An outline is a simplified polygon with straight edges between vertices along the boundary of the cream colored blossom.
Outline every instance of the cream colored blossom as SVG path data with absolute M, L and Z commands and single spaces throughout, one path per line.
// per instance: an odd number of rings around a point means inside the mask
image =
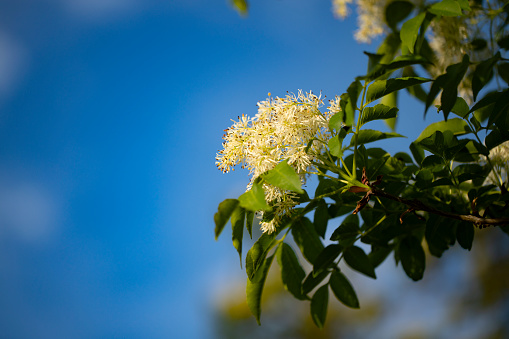
M 386 32 L 386 26 L 384 20 L 386 3 L 387 5 L 387 0 L 357 0 L 358 10 L 358 28 L 354 35 L 356 40 L 363 43 L 370 43 L 372 39 L 378 37 Z
M 324 114 L 319 109 L 324 104 L 320 96 L 299 91 L 298 95 L 290 94 L 283 98 L 269 98 L 258 103 L 258 112 L 254 118 L 243 115 L 228 129 L 223 137 L 224 141 L 223 148 L 216 156 L 216 166 L 224 172 L 228 172 L 239 164 L 250 171 L 251 177 L 248 189 L 259 175 L 273 168 L 282 161 L 287 159 L 299 175 L 304 184 L 306 180 L 306 172 L 313 168 L 312 162 L 317 160 L 316 156 L 321 153 L 324 144 L 317 140 L 313 141 L 310 147 L 306 152 L 307 144 L 314 138 L 322 140 L 328 140 L 328 118 L 332 115 L 328 112 Z M 264 232 L 273 232 L 281 217 L 290 212 L 295 205 L 295 194 L 264 183 L 265 199 L 273 204 L 276 217 L 270 222 L 262 222 L 261 227 Z
M 498 184 L 497 176 L 504 182 L 508 181 L 509 165 L 509 141 L 507 141 L 490 150 L 489 157 L 490 161 L 493 166 L 493 169 L 488 176 L 486 182 L 493 184 Z M 485 156 L 481 156 L 481 161 L 486 162 L 487 160 Z
M 349 13 L 349 9 L 347 5 L 352 3 L 354 1 L 352 0 L 334 0 L 332 1 L 333 9 L 333 13 L 338 17 L 342 19 L 346 18 L 347 17 Z

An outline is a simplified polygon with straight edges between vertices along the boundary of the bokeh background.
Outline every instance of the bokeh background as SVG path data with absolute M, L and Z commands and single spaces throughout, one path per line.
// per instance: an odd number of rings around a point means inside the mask
M 239 114 L 255 115 L 257 101 L 302 89 L 330 97 L 343 93 L 352 79 L 364 72 L 367 59 L 361 51 L 375 51 L 375 46 L 360 45 L 354 41 L 355 15 L 341 22 L 333 17 L 329 1 L 291 0 L 253 0 L 247 17 L 240 16 L 226 0 L 0 0 L 0 338 L 198 338 L 285 337 L 434 338 L 504 338 L 508 332 L 508 241 L 497 229 L 479 235 L 471 254 L 455 248 L 439 261 L 429 257 L 425 280 L 414 285 L 390 259 L 380 269 L 377 282 L 350 272 L 361 301 L 361 311 L 348 310 L 332 300 L 327 330 L 316 332 L 309 323 L 308 303 L 293 304 L 284 294 L 281 298 L 276 274 L 266 292 L 281 302 L 274 309 L 268 303 L 259 328 L 246 311 L 244 296 L 245 272 L 241 270 L 227 230 L 216 243 L 213 234 L 213 216 L 220 201 L 241 195 L 249 178 L 246 171 L 223 174 L 214 167 L 223 132 Z M 405 148 L 436 115 L 430 113 L 424 122 L 422 108 L 409 98 L 403 98 L 397 130 L 410 138 L 379 143 L 391 153 Z

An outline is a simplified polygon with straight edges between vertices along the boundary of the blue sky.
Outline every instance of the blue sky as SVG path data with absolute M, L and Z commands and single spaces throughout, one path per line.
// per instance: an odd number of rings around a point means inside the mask
M 241 18 L 225 1 L 59 0 L 21 0 L 0 2 L 0 325 L 3 335 L 12 338 L 112 338 L 206 338 L 212 336 L 211 312 L 215 293 L 243 275 L 228 234 L 214 242 L 212 217 L 220 201 L 241 194 L 247 182 L 247 172 L 224 175 L 213 164 L 224 130 L 238 114 L 255 115 L 257 102 L 271 95 L 284 96 L 287 91 L 310 90 L 330 97 L 343 92 L 354 77 L 365 72 L 366 59 L 362 50 L 374 51 L 374 47 L 358 44 L 352 39 L 356 19 L 334 20 L 329 1 L 252 1 L 249 17 Z M 405 109 L 411 102 L 403 104 L 398 132 L 415 138 L 422 127 L 422 110 Z M 399 143 L 386 143 L 388 150 L 401 150 Z

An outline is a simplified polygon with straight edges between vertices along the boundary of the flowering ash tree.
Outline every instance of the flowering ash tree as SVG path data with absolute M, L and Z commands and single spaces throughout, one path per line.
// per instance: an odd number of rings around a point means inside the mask
M 509 46 L 509 3 L 505 1 L 469 1 L 465 0 L 421 1 L 333 0 L 333 11 L 338 18 L 346 17 L 356 4 L 359 24 L 355 37 L 359 42 L 369 42 L 380 35 L 385 37 L 376 53 L 368 53 L 369 65 L 367 74 L 357 77 L 342 94 L 327 103 L 318 95 L 301 91 L 283 98 L 270 96 L 258 104 L 258 112 L 253 118 L 243 115 L 225 132 L 223 147 L 216 156 L 217 168 L 226 173 L 238 165 L 249 170 L 250 178 L 246 192 L 236 199 L 225 199 L 214 216 L 216 240 L 229 220 L 231 224 L 233 244 L 242 261 L 242 239 L 245 228 L 251 237 L 253 224 L 259 224 L 263 233 L 247 253 L 245 260 L 247 276 L 247 304 L 260 324 L 262 291 L 268 271 L 275 258 L 279 264 L 283 285 L 295 298 L 310 302 L 311 317 L 319 328 L 325 325 L 330 290 L 347 307 L 360 308 L 354 288 L 339 267 L 341 261 L 366 276 L 376 279 L 375 269 L 391 254 L 409 277 L 416 281 L 422 279 L 425 268 L 425 249 L 438 258 L 455 242 L 470 251 L 474 238 L 474 228 L 509 233 L 509 195 L 508 191 L 509 145 L 509 61 L 506 57 Z M 368 129 L 371 121 L 384 119 L 393 131 L 398 114 L 397 95 L 403 90 L 421 100 L 425 114 L 432 105 L 443 113 L 444 120 L 426 126 L 407 152 L 392 154 L 371 144 L 383 139 L 401 137 L 398 133 Z M 315 192 L 308 192 L 302 188 L 310 176 L 317 176 L 319 182 Z M 233 1 L 240 11 L 248 10 L 246 1 Z M 310 271 L 306 273 L 299 260 L 309 261 Z M 302 256 L 296 254 L 289 242 L 290 235 Z M 329 221 L 340 216 L 345 217 L 339 226 Z M 329 225 L 335 228 L 329 239 L 324 239 Z M 305 216 L 314 211 L 312 218 Z

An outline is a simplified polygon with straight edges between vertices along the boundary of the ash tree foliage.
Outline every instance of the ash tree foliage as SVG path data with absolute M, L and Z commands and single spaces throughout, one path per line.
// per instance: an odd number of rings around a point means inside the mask
M 259 104 L 255 117 L 241 116 L 225 131 L 223 147 L 216 156 L 216 165 L 225 173 L 237 165 L 249 170 L 250 178 L 246 192 L 236 199 L 227 199 L 220 204 L 214 218 L 216 239 L 230 220 L 233 244 L 243 262 L 243 234 L 245 229 L 252 238 L 252 227 L 259 224 L 263 233 L 245 255 L 247 304 L 259 324 L 261 313 L 261 296 L 269 268 L 277 261 L 285 289 L 297 299 L 309 302 L 312 319 L 319 328 L 325 325 L 330 292 L 347 307 L 360 308 L 354 286 L 338 265 L 343 260 L 350 268 L 376 280 L 376 268 L 391 254 L 409 278 L 415 281 L 422 279 L 425 269 L 426 251 L 437 258 L 457 242 L 463 249 L 470 250 L 474 240 L 475 231 L 509 233 L 508 163 L 509 159 L 509 28 L 509 3 L 502 1 L 445 0 L 441 1 L 397 0 L 333 0 L 333 12 L 340 20 L 356 7 L 359 27 L 354 38 L 360 42 L 368 42 L 379 36 L 384 38 L 377 50 L 367 53 L 368 72 L 358 77 L 340 94 L 325 104 L 320 95 L 301 91 L 282 98 L 270 96 Z M 397 101 L 404 91 L 421 101 L 423 114 L 435 109 L 443 115 L 443 120 L 426 126 L 408 148 L 392 155 L 375 145 L 378 140 L 403 137 L 394 130 L 399 112 Z M 393 132 L 385 132 L 370 128 L 370 122 L 383 119 Z M 317 189 L 310 193 L 303 188 L 311 175 L 318 178 Z M 247 12 L 246 1 L 233 1 L 241 12 Z

